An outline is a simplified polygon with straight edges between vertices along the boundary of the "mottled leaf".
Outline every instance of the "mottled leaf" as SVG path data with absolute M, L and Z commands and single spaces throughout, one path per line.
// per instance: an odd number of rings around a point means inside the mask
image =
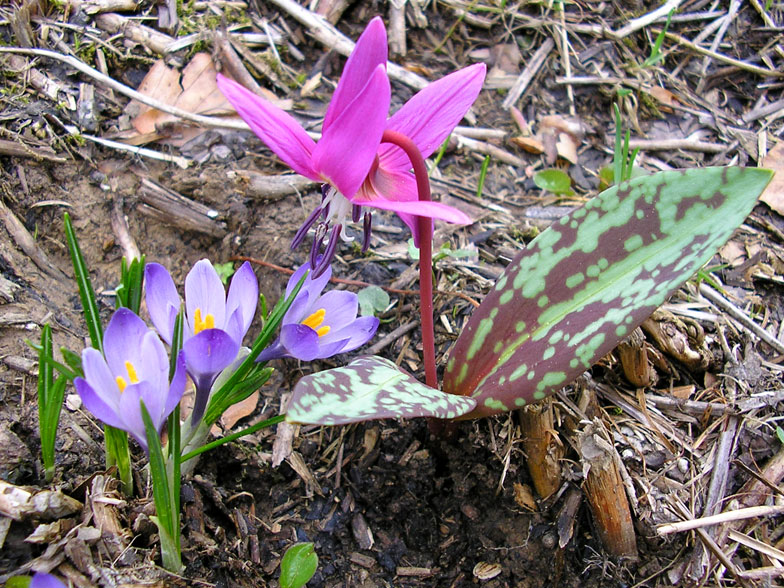
M 476 397 L 478 408 L 465 417 L 476 417 L 514 409 L 548 396 L 572 380 L 610 350 L 666 300 L 669 295 L 696 272 L 731 235 L 734 229 L 743 222 L 772 176 L 768 170 L 735 168 L 696 169 L 661 173 L 631 180 L 604 192 L 541 233 L 511 263 L 461 333 L 445 369 L 444 392 Z
M 426 386 L 404 372 L 391 361 L 374 356 L 357 359 L 344 367 L 321 372 L 301 378 L 294 389 L 287 413 L 287 420 L 294 423 L 333 425 L 376 419 L 389 418 L 435 417 L 445 419 L 452 419 L 471 411 L 476 404 L 475 399 L 447 394 Z

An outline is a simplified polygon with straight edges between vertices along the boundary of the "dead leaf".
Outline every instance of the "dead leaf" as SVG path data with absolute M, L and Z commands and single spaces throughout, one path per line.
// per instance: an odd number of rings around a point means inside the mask
M 679 101 L 676 95 L 664 88 L 659 86 L 653 86 L 646 92 L 659 103 L 660 109 L 664 112 L 673 112 L 671 107 Z
M 765 203 L 780 215 L 784 215 L 784 142 L 778 142 L 773 148 L 769 150 L 763 161 L 763 167 L 770 169 L 776 172 L 771 182 L 761 196 L 761 201 Z
M 221 416 L 220 421 L 225 430 L 229 430 L 233 428 L 236 423 L 243 418 L 251 415 L 255 411 L 257 404 L 259 394 L 257 390 L 244 400 L 229 407 Z
M 564 133 L 560 133 L 556 143 L 556 148 L 558 156 L 568 161 L 573 164 L 577 164 L 578 158 L 577 150 L 578 144 L 570 134 Z
M 234 110 L 217 87 L 216 79 L 217 73 L 210 55 L 206 53 L 199 53 L 194 56 L 182 72 L 170 68 L 161 60 L 156 62 L 145 77 L 138 89 L 141 93 L 173 106 L 192 113 L 204 115 L 232 115 Z M 159 140 L 175 146 L 181 146 L 208 129 L 182 124 L 178 117 L 141 104 L 133 100 L 126 109 L 137 135 L 125 138 L 134 145 L 155 140 Z
M 516 43 L 496 44 L 491 48 L 489 54 L 489 60 L 492 66 L 487 76 L 488 78 L 503 77 L 507 75 L 517 75 L 519 72 L 519 66 L 522 60 L 522 55 Z
M 521 148 L 527 152 L 538 155 L 544 152 L 544 144 L 538 139 L 534 137 L 527 137 L 519 136 L 510 138 L 510 142 Z
M 533 491 L 530 486 L 515 482 L 513 486 L 515 503 L 521 508 L 528 512 L 537 512 L 537 506 Z

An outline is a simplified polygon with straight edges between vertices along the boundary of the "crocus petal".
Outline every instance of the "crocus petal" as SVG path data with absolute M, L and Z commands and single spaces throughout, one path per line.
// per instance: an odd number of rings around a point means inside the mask
M 113 315 L 104 334 L 104 354 L 109 368 L 115 376 L 121 375 L 127 379 L 126 361 L 130 361 L 136 369 L 141 367 L 140 341 L 150 330 L 141 318 L 127 308 L 120 308 Z
M 152 322 L 155 328 L 166 343 L 171 345 L 176 318 L 179 311 L 181 302 L 171 275 L 162 265 L 155 263 L 150 263 L 145 266 L 145 293 L 147 307 Z
M 123 397 L 130 395 L 138 395 L 139 398 L 144 401 L 147 410 L 157 431 L 159 432 L 165 419 L 166 389 L 157 389 L 149 382 L 143 381 L 134 385 L 128 386 L 124 392 Z M 121 399 L 121 407 L 124 405 Z
M 352 292 L 336 290 L 332 290 L 327 292 L 316 301 L 313 306 L 312 310 L 325 309 L 324 324 L 319 326 L 329 326 L 331 331 L 340 329 L 349 324 L 356 318 L 358 310 L 358 296 Z
M 368 316 L 366 317 L 359 317 L 347 326 L 333 334 L 332 331 L 323 337 L 322 345 L 326 345 L 330 342 L 329 337 L 331 336 L 343 342 L 343 346 L 339 352 L 346 353 L 352 351 L 368 342 L 375 334 L 380 321 L 377 317 Z
M 253 131 L 281 160 L 298 173 L 315 181 L 321 181 L 319 174 L 315 172 L 311 164 L 311 155 L 316 144 L 295 119 L 283 110 L 251 92 L 236 82 L 218 74 L 217 83 L 220 90 Z
M 190 326 L 196 333 L 195 316 L 196 310 L 199 309 L 201 320 L 206 320 L 207 315 L 212 315 L 214 319 L 214 328 L 222 329 L 226 316 L 226 294 L 222 283 L 211 263 L 205 258 L 196 263 L 186 277 L 185 282 L 185 294 L 186 312 Z
M 304 361 L 311 361 L 319 356 L 319 338 L 316 332 L 311 328 L 301 324 L 290 324 L 282 326 L 281 331 L 280 340 L 288 355 Z
M 308 262 L 299 268 L 292 276 L 289 280 L 286 291 L 286 299 L 290 296 L 296 286 L 306 271 L 311 272 L 306 279 L 292 304 L 284 316 L 282 324 L 286 324 L 299 322 L 305 318 L 312 302 L 317 299 L 331 278 L 332 272 L 331 266 L 328 266 L 324 273 L 315 278 L 312 278 L 312 268 Z
M 87 410 L 99 420 L 108 425 L 117 428 L 123 428 L 123 420 L 118 416 L 119 406 L 119 397 L 117 398 L 118 406 L 113 406 L 108 403 L 103 396 L 96 391 L 84 378 L 77 377 L 74 382 L 77 392 Z
M 93 348 L 85 348 L 82 353 L 82 366 L 86 380 L 105 401 L 110 406 L 116 409 L 120 391 L 115 376 L 107 365 L 105 358 L 99 351 Z
M 232 362 L 237 355 L 240 345 L 228 333 L 219 329 L 206 329 L 185 342 L 183 346 L 188 372 L 194 377 L 204 377 L 215 376 Z
M 286 357 L 288 353 L 278 337 L 271 345 L 263 350 L 256 359 L 256 362 L 265 362 L 281 358 Z
M 249 262 L 244 262 L 241 267 L 237 270 L 232 278 L 226 301 L 226 317 L 232 317 L 237 310 L 240 324 L 239 342 L 243 338 L 251 323 L 255 312 L 259 295 L 258 281 Z
M 314 359 L 323 359 L 331 357 L 339 353 L 344 352 L 348 339 L 344 338 L 345 339 L 338 339 L 328 342 L 319 341 L 319 351 L 317 357 Z
M 30 583 L 29 588 L 66 588 L 65 584 L 53 576 L 47 573 L 38 572 L 33 575 Z
M 120 409 L 123 421 L 121 428 L 133 436 L 140 445 L 147 451 L 148 447 L 144 423 L 141 412 L 140 400 L 144 399 L 146 407 L 153 421 L 154 426 L 158 427 L 154 414 L 147 402 L 149 396 L 153 396 L 149 393 L 150 385 L 146 382 L 138 382 L 140 383 L 128 386 L 122 395 L 120 401 Z M 159 410 L 158 407 L 153 404 L 153 410 Z
M 171 383 L 168 390 L 164 408 L 164 418 L 168 418 L 180 401 L 184 393 L 186 382 L 186 363 L 184 351 L 180 351 L 178 355 L 174 374 L 172 378 Z
M 385 28 L 381 17 L 376 17 L 371 20 L 358 40 L 344 67 L 343 71 L 324 118 L 322 129 L 324 133 L 360 93 L 376 68 L 380 65 L 386 66 L 387 58 L 387 40 Z
M 424 158 L 429 157 L 442 143 L 464 116 L 478 96 L 484 81 L 486 68 L 484 64 L 476 64 L 457 71 L 428 85 L 409 100 L 387 122 L 388 129 L 397 131 L 411 138 L 418 147 Z M 391 170 L 411 170 L 410 161 L 402 150 L 392 145 L 382 144 L 379 150 L 380 165 Z
M 314 149 L 312 159 L 314 168 L 347 198 L 352 198 L 361 185 L 373 164 L 385 126 L 390 99 L 390 86 L 384 66 L 378 65 L 366 85 L 354 100 L 324 132 L 321 139 Z
M 158 390 L 164 390 L 168 385 L 169 363 L 168 356 L 162 342 L 155 332 L 149 330 L 144 335 L 139 343 L 139 347 L 140 351 L 138 365 L 134 366 L 139 380 L 145 380 L 149 382 Z

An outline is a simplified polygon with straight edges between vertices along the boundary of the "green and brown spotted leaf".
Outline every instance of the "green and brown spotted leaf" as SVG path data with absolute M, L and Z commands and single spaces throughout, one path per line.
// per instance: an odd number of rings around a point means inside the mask
M 304 424 L 338 425 L 375 419 L 394 418 L 432 417 L 443 419 L 453 419 L 470 412 L 476 405 L 476 401 L 472 398 L 447 394 L 429 387 L 404 372 L 391 361 L 375 356 L 360 358 L 343 367 L 321 372 L 301 378 L 294 389 L 286 417 L 289 422 Z
M 446 393 L 470 396 L 478 400 L 477 408 L 463 418 L 472 418 L 511 410 L 545 398 L 571 381 L 609 351 L 646 318 L 701 267 L 724 244 L 749 213 L 773 174 L 767 170 L 733 167 L 666 172 L 638 178 L 608 189 L 537 236 L 511 263 L 461 333 L 447 363 L 443 389 Z

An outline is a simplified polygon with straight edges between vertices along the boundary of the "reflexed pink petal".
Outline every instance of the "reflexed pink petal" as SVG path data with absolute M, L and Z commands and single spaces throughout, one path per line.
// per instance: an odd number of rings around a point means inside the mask
M 226 316 L 226 294 L 222 283 L 211 263 L 206 258 L 197 262 L 185 278 L 185 293 L 186 315 L 191 328 L 195 334 L 195 310 L 200 309 L 201 320 L 205 321 L 208 314 L 214 315 L 214 328 L 223 328 Z
M 243 338 L 249 327 L 255 313 L 259 295 L 258 281 L 249 262 L 244 262 L 241 267 L 237 270 L 232 278 L 228 293 L 226 300 L 226 316 L 231 317 L 235 310 L 239 310 L 240 326 L 241 332 L 239 338 L 239 342 Z
M 313 152 L 313 167 L 345 196 L 350 199 L 358 190 L 371 168 L 385 127 L 390 98 L 390 87 L 384 66 L 377 66 L 369 81 L 357 97 L 341 114 L 325 132 Z
M 387 39 L 384 25 L 381 17 L 375 17 L 370 22 L 356 43 L 355 47 L 347 61 L 326 113 L 322 127 L 324 133 L 360 93 L 377 67 L 381 65 L 386 66 L 387 58 Z
M 220 90 L 254 132 L 281 160 L 298 173 L 315 181 L 320 181 L 319 175 L 315 172 L 311 164 L 311 157 L 315 144 L 307 133 L 291 115 L 248 90 L 236 82 L 218 74 L 217 81 Z
M 414 141 L 425 158 L 429 157 L 442 143 L 464 116 L 478 96 L 484 81 L 486 68 L 484 64 L 476 64 L 457 71 L 428 85 L 409 100 L 389 120 L 386 128 L 403 133 Z M 402 150 L 392 145 L 382 144 L 379 150 L 380 166 L 389 170 L 411 170 L 410 161 Z
M 455 208 L 439 202 L 418 200 L 414 176 L 408 172 L 388 172 L 380 167 L 371 178 L 372 190 L 366 182 L 361 191 L 352 199 L 352 203 L 363 206 L 368 206 L 400 213 L 428 217 L 456 224 L 467 225 L 473 222 L 469 216 Z
M 171 275 L 162 265 L 155 263 L 148 263 L 145 267 L 145 297 L 151 320 L 155 328 L 167 344 L 171 344 L 176 317 L 179 311 L 181 302 Z

